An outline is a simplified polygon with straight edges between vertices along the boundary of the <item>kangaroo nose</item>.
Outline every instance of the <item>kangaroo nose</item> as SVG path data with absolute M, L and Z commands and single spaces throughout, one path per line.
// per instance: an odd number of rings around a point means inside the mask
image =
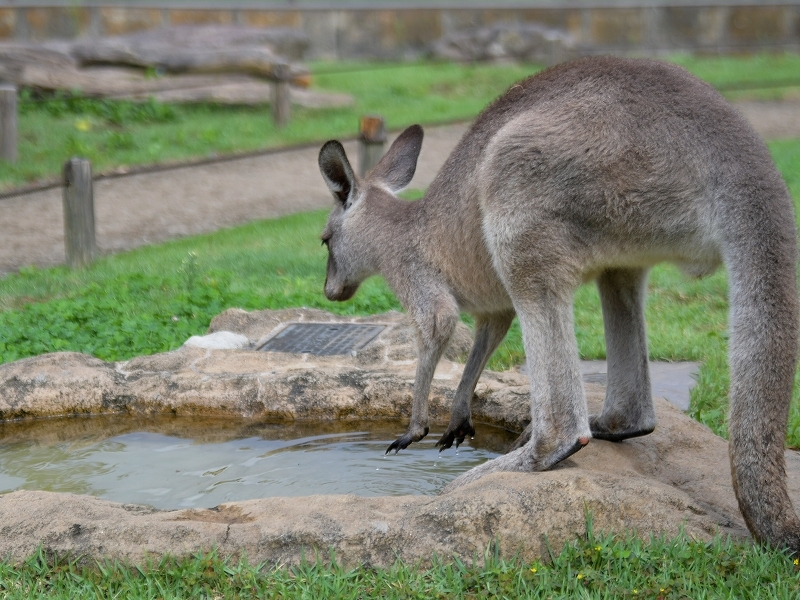
M 333 286 L 326 283 L 325 294 L 328 299 L 332 301 L 345 301 L 350 299 L 356 292 L 359 286 L 357 285 L 345 285 Z

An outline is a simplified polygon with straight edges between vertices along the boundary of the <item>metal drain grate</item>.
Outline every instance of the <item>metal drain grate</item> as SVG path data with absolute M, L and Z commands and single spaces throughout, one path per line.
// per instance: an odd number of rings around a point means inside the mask
M 338 355 L 345 355 L 363 348 L 375 339 L 386 327 L 385 325 L 338 323 L 295 323 L 289 325 L 264 343 L 258 350 L 293 353 L 306 353 L 323 356 Z

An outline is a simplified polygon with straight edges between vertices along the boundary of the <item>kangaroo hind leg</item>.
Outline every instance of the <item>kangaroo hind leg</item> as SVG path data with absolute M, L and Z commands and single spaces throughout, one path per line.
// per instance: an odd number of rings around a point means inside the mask
M 579 368 L 579 355 L 574 330 L 573 306 L 575 290 L 580 280 L 569 238 L 563 227 L 545 218 L 535 224 L 537 236 L 520 235 L 530 223 L 525 222 L 514 228 L 501 228 L 498 235 L 490 236 L 490 247 L 497 255 L 495 263 L 515 309 L 521 326 L 530 382 L 531 412 L 530 437 L 523 446 L 495 460 L 500 470 L 540 471 L 549 469 L 587 444 L 591 436 L 586 399 Z
M 547 470 L 574 453 L 588 443 L 590 435 L 586 400 L 579 369 L 579 357 L 574 333 L 572 292 L 540 291 L 520 302 L 515 300 L 523 333 L 531 390 L 531 417 L 530 438 L 522 447 L 503 458 L 517 454 L 525 470 Z
M 475 340 L 464 369 L 462 377 L 456 392 L 454 403 L 451 410 L 451 416 L 449 424 L 445 432 L 437 443 L 441 450 L 449 448 L 455 443 L 457 447 L 462 443 L 467 435 L 472 436 L 475 432 L 472 422 L 470 404 L 476 384 L 489 358 L 504 338 L 514 317 L 513 311 L 504 313 L 476 316 Z
M 647 269 L 641 268 L 631 269 L 608 269 L 602 273 L 597 282 L 601 299 L 606 343 L 608 380 L 605 400 L 601 414 L 590 416 L 590 424 L 593 437 L 611 441 L 618 441 L 651 433 L 655 429 L 656 421 L 649 376 L 647 343 L 644 312 L 644 304 L 647 282 Z
M 531 417 L 530 438 L 522 447 L 481 465 L 460 476 L 445 488 L 447 492 L 495 471 L 541 471 L 549 469 L 576 452 L 589 442 L 590 434 L 586 401 L 579 370 L 577 347 L 574 335 L 572 311 L 572 293 L 562 297 L 546 292 L 542 294 L 532 294 L 533 298 L 519 302 L 512 296 L 522 330 L 530 379 Z

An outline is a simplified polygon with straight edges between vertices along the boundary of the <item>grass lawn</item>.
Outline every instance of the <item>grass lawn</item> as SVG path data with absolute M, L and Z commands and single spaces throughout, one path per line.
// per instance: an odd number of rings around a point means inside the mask
M 390 65 L 367 63 L 349 63 L 345 65 L 313 64 L 315 87 L 325 90 L 347 92 L 355 98 L 355 105 L 346 108 L 313 110 L 294 107 L 290 123 L 280 130 L 274 126 L 269 106 L 166 105 L 154 102 L 138 103 L 67 97 L 43 100 L 21 93 L 18 129 L 18 162 L 13 165 L 0 162 L 0 190 L 58 177 L 63 162 L 71 156 L 79 155 L 91 160 L 95 174 L 125 166 L 193 159 L 356 135 L 360 115 L 380 113 L 391 128 L 401 128 L 419 121 L 431 123 L 470 119 L 499 93 L 515 81 L 539 70 L 539 66 L 426 64 Z
M 176 348 L 189 336 L 204 332 L 211 317 L 232 305 L 249 309 L 309 306 L 342 313 L 365 314 L 400 308 L 382 279 L 367 281 L 353 300 L 343 304 L 329 303 L 322 294 L 326 253 L 317 240 L 326 216 L 324 211 L 290 216 L 105 257 L 83 270 L 26 268 L 0 281 L 0 363 L 55 350 L 78 350 L 112 361 Z M 362 569 L 350 571 L 327 565 L 275 570 L 203 557 L 152 565 L 152 569 L 117 565 L 86 568 L 76 563 L 50 562 L 36 556 L 19 568 L 0 562 L 0 597 L 51 596 L 194 597 L 311 596 L 366 597 L 379 593 L 388 597 L 583 596 L 590 597 L 798 597 L 797 566 L 783 554 L 719 541 L 707 545 L 684 539 L 641 542 L 591 537 L 577 541 L 549 563 L 531 565 L 492 560 L 483 568 L 448 562 L 429 569 L 400 564 L 388 570 Z M 56 174 L 63 159 L 77 149 L 96 160 L 96 170 L 154 160 L 169 160 L 286 143 L 352 135 L 359 113 L 381 112 L 392 127 L 471 117 L 510 83 L 534 69 L 530 67 L 410 66 L 315 76 L 318 86 L 352 92 L 358 100 L 355 109 L 297 113 L 287 129 L 275 132 L 264 109 L 226 109 L 208 106 L 175 109 L 154 104 L 140 106 L 64 99 L 25 107 L 20 118 L 20 165 L 0 167 L 0 185 L 12 185 Z M 658 267 L 651 274 L 647 314 L 652 359 L 703 361 L 699 383 L 692 395 L 691 414 L 725 436 L 727 373 L 725 353 L 727 318 L 726 279 L 724 272 L 703 280 L 688 280 L 671 267 Z M 722 86 L 726 81 L 785 79 L 785 72 L 800 72 L 800 57 L 779 57 L 775 71 L 763 57 L 732 59 L 674 59 Z M 587 359 L 605 355 L 597 289 L 584 285 L 577 294 L 575 312 L 580 352 Z M 796 200 L 800 202 L 800 139 L 770 143 L 770 149 Z M 523 360 L 519 328 L 515 325 L 489 365 L 500 370 Z M 790 418 L 788 444 L 800 448 L 799 383 Z M 41 149 L 41 141 L 53 135 L 52 149 Z
M 81 350 L 107 360 L 123 360 L 135 355 L 165 351 L 178 347 L 188 336 L 204 332 L 212 317 L 231 305 L 249 309 L 307 306 L 347 314 L 368 314 L 401 308 L 381 278 L 368 279 L 351 302 L 329 303 L 322 293 L 326 255 L 317 238 L 326 218 L 326 210 L 272 220 L 256 222 L 237 228 L 184 239 L 103 258 L 88 269 L 71 271 L 65 267 L 48 269 L 24 268 L 17 274 L 0 279 L 0 328 L 6 333 L 0 341 L 0 363 L 55 350 Z M 652 270 L 646 310 L 652 359 L 703 361 L 699 382 L 692 392 L 691 414 L 724 437 L 727 385 L 726 346 L 727 308 L 726 277 L 724 271 L 702 280 L 687 279 L 673 267 L 665 265 Z M 581 355 L 585 358 L 603 358 L 605 350 L 598 293 L 592 284 L 578 290 L 575 307 L 576 331 Z M 796 201 L 800 201 L 800 139 L 769 144 Z M 524 361 L 520 330 L 516 322 L 488 367 L 501 370 Z M 790 419 L 788 444 L 800 448 L 800 415 L 797 384 Z
M 510 84 L 541 69 L 538 65 L 418 63 L 390 64 L 349 62 L 345 64 L 311 63 L 314 88 L 352 94 L 356 103 L 348 108 L 311 110 L 294 107 L 291 123 L 283 129 L 275 129 L 268 106 L 234 107 L 203 104 L 179 106 L 64 97 L 42 101 L 22 92 L 19 106 L 18 161 L 15 165 L 0 163 L 0 191 L 40 181 L 57 179 L 64 160 L 77 155 L 91 159 L 95 173 L 136 165 L 185 160 L 355 135 L 361 114 L 382 114 L 390 128 L 398 129 L 417 122 L 428 124 L 470 119 Z M 725 92 L 732 97 L 775 98 L 800 94 L 796 73 L 800 73 L 800 55 L 758 55 L 750 57 L 697 58 L 677 55 L 671 59 L 720 87 L 739 86 L 744 83 L 767 85 L 767 89 Z M 794 79 L 795 86 L 771 87 Z
M 429 600 L 439 598 L 520 598 L 699 599 L 710 598 L 792 600 L 800 595 L 799 563 L 782 553 L 719 539 L 706 544 L 682 536 L 669 540 L 659 538 L 643 541 L 632 537 L 620 539 L 590 532 L 585 538 L 568 545 L 548 561 L 527 563 L 517 560 L 502 560 L 488 552 L 480 566 L 456 560 L 434 560 L 431 566 L 409 565 L 399 562 L 388 568 L 359 567 L 348 570 L 327 559 L 289 568 L 220 559 L 214 553 L 179 559 L 168 557 L 139 566 L 116 563 L 85 564 L 49 558 L 40 552 L 18 566 L 0 562 L 0 596 L 8 600 L 46 597 L 51 599 L 96 598 L 150 599 L 155 598 L 262 598 L 352 599 L 373 598 Z

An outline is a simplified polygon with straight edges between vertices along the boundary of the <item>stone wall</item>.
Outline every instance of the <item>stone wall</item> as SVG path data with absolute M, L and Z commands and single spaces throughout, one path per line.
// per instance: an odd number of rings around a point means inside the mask
M 433 42 L 454 31 L 501 22 L 521 22 L 538 23 L 567 32 L 577 44 L 593 53 L 657 54 L 673 51 L 687 51 L 720 53 L 777 50 L 800 51 L 800 0 L 724 0 L 629 2 L 623 0 L 546 2 L 514 3 L 487 3 L 423 5 L 349 5 L 332 3 L 306 6 L 297 3 L 284 5 L 169 3 L 81 3 L 57 0 L 53 2 L 26 2 L 0 5 L 0 39 L 37 40 L 115 35 L 167 25 L 202 24 L 237 24 L 260 27 L 281 26 L 300 28 L 309 33 L 313 43 L 307 58 L 351 58 L 366 57 L 392 59 L 413 58 L 424 54 Z

